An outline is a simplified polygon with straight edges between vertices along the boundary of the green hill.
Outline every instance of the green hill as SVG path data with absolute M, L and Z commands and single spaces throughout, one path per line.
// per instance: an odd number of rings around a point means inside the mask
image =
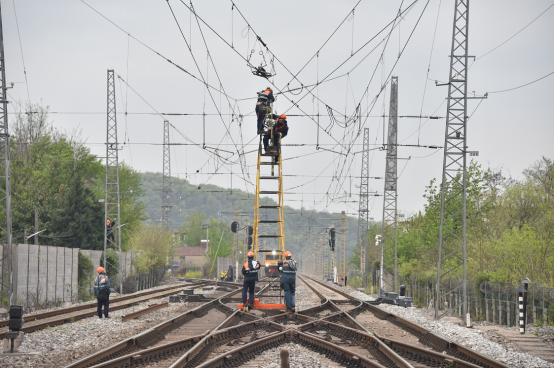
M 251 224 L 253 218 L 254 196 L 233 188 L 232 194 L 229 189 L 213 185 L 203 185 L 200 190 L 183 179 L 173 178 L 172 185 L 173 194 L 172 199 L 173 207 L 171 213 L 173 227 L 176 231 L 186 221 L 186 216 L 196 212 L 201 212 L 210 217 L 224 221 L 230 225 L 234 217 L 234 207 L 237 206 L 239 210 L 241 227 L 245 218 Z M 340 244 L 340 237 L 338 233 L 340 226 L 340 213 L 321 213 L 305 210 L 294 209 L 285 205 L 285 231 L 286 249 L 294 253 L 309 245 L 325 231 L 324 226 L 329 228 L 333 217 L 337 233 L 336 246 Z M 162 174 L 147 172 L 142 174 L 142 182 L 145 193 L 143 200 L 147 207 L 146 212 L 150 217 L 150 221 L 160 221 L 161 215 L 161 200 Z M 347 256 L 351 252 L 357 241 L 358 224 L 357 219 L 351 216 L 346 217 L 346 240 Z M 263 203 L 276 204 L 272 199 L 262 197 Z

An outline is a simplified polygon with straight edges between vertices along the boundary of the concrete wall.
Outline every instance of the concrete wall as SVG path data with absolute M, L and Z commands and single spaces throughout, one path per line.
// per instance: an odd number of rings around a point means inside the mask
M 218 278 L 221 271 L 222 270 L 227 272 L 229 268 L 229 266 L 233 266 L 233 269 L 236 274 L 235 268 L 234 261 L 234 260 L 230 258 L 218 257 L 217 258 L 217 276 Z
M 15 249 L 14 272 L 14 290 L 17 300 L 24 303 L 28 302 L 33 303 L 37 300 L 41 302 L 50 301 L 69 301 L 76 298 L 77 292 L 78 266 L 78 249 L 74 248 L 66 248 L 42 246 L 31 244 L 16 244 Z
M 14 244 L 14 289 L 16 298 L 19 302 L 35 304 L 37 297 L 42 304 L 46 301 L 67 301 L 78 300 L 78 248 L 67 248 L 29 244 Z M 133 256 L 130 252 L 121 254 L 121 267 L 124 279 L 132 274 L 132 264 Z M 102 251 L 92 250 L 82 250 L 81 252 L 90 258 L 93 264 L 95 273 L 100 264 Z
M 200 267 L 207 263 L 208 258 L 204 256 L 185 256 L 184 263 L 182 261 L 184 260 L 181 260 L 181 265 L 183 265 L 186 267 Z

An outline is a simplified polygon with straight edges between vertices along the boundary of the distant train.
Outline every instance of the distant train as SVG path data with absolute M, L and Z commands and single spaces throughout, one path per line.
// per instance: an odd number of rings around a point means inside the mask
M 275 252 L 269 252 L 265 253 L 263 265 L 265 268 L 265 276 L 268 277 L 279 277 L 278 266 L 278 261 L 283 260 L 283 257 L 281 252 L 278 253 L 274 251 Z

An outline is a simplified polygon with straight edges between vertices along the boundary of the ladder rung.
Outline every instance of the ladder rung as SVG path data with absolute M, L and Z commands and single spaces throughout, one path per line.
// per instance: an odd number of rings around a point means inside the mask
M 279 194 L 279 191 L 260 191 L 260 194 Z
M 259 164 L 264 165 L 279 165 L 279 163 L 277 162 L 262 162 Z
M 275 223 L 279 223 L 282 221 L 276 220 L 261 220 L 257 222 L 260 223 L 265 223 L 270 224 L 271 222 L 271 224 Z
M 280 177 L 276 176 L 261 176 L 260 179 L 277 179 Z
M 278 235 L 258 235 L 258 238 L 279 238 L 282 236 Z
M 281 207 L 277 205 L 263 205 L 258 208 L 273 209 L 277 209 Z
M 261 156 L 279 156 L 279 154 L 277 153 L 263 153 L 265 154 L 261 154 Z

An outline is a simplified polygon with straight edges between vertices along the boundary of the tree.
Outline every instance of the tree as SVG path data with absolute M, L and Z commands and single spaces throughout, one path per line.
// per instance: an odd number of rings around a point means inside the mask
M 48 119 L 48 108 L 37 104 L 27 104 L 23 110 L 17 110 L 14 121 L 10 128 L 11 137 L 10 142 L 13 231 L 15 241 L 22 236 L 25 228 L 31 229 L 35 226 L 34 211 L 38 208 L 40 229 L 46 228 L 50 231 L 40 235 L 51 235 L 55 236 L 72 233 L 76 239 L 41 238 L 41 245 L 77 246 L 87 249 L 103 249 L 104 215 L 104 205 L 98 204 L 98 199 L 104 198 L 105 182 L 105 167 L 85 146 L 79 132 L 61 132 Z M 122 228 L 122 250 L 127 250 L 129 234 L 147 218 L 144 203 L 140 200 L 143 193 L 141 176 L 133 173 L 133 169 L 121 162 L 120 176 L 121 220 L 129 225 Z
M 93 193 L 89 188 L 85 188 L 80 177 L 75 176 L 71 181 L 65 199 L 64 208 L 60 213 L 53 221 L 53 225 L 51 231 L 58 234 L 71 234 L 71 244 L 82 249 L 103 249 L 104 224 L 103 223 L 103 209 L 98 203 L 93 200 Z M 64 245 L 63 240 L 55 240 L 54 245 Z
M 130 248 L 138 256 L 134 262 L 139 272 L 147 272 L 154 268 L 160 269 L 164 267 L 167 262 L 168 257 L 171 253 L 172 237 L 171 232 L 156 224 L 150 224 L 148 225 L 143 225 L 138 228 L 131 234 L 130 241 Z

